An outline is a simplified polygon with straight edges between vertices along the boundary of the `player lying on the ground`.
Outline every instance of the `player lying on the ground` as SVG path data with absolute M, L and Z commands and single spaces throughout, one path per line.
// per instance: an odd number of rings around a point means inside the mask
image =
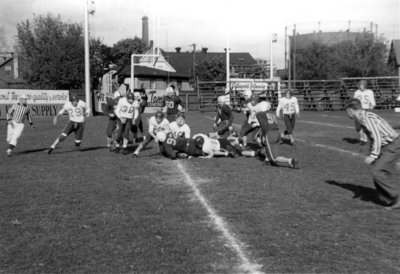
M 201 148 L 197 145 L 195 140 L 191 138 L 183 138 L 181 137 L 175 138 L 171 132 L 166 133 L 165 131 L 158 131 L 156 137 L 160 144 L 160 150 L 163 155 L 171 159 L 184 158 L 189 158 L 193 156 L 202 156 L 203 152 Z
M 230 143 L 227 138 L 211 138 L 204 134 L 199 133 L 193 136 L 194 141 L 195 139 L 195 144 L 200 148 L 201 148 L 205 156 L 202 156 L 202 158 L 211 158 L 215 156 L 235 157 L 235 149 Z
M 69 120 L 60 136 L 56 139 L 47 152 L 49 154 L 51 154 L 58 144 L 64 140 L 67 136 L 73 132 L 75 133 L 75 148 L 80 150 L 80 147 L 83 136 L 84 128 L 84 124 L 85 116 L 87 116 L 89 112 L 89 108 L 87 107 L 85 102 L 81 100 L 76 96 L 71 96 L 69 102 L 65 103 L 63 107 L 59 112 L 53 119 L 53 124 L 56 125 L 58 121 L 58 117 L 62 115 L 67 111 L 69 115 Z
M 233 121 L 234 118 L 231 110 L 229 106 L 226 102 L 226 96 L 221 95 L 218 98 L 217 113 L 214 119 L 213 129 L 216 134 L 217 138 L 221 137 L 225 138 L 229 136 L 232 131 L 232 127 Z
M 144 141 L 138 146 L 133 154 L 133 157 L 138 157 L 139 154 L 141 150 L 147 146 L 153 139 L 157 144 L 159 141 L 156 135 L 159 131 L 171 132 L 170 131 L 168 119 L 164 118 L 164 113 L 160 111 L 157 111 L 154 116 L 150 117 L 149 122 L 149 128 L 147 134 L 144 138 Z
M 278 106 L 276 110 L 276 115 L 279 119 L 281 110 L 283 113 L 283 119 L 285 123 L 286 128 L 285 133 L 280 137 L 288 136 L 291 145 L 294 145 L 295 143 L 293 136 L 293 131 L 295 126 L 296 116 L 299 117 L 299 108 L 298 101 L 296 97 L 292 96 L 290 90 L 286 90 L 285 97 L 280 98 Z
M 271 106 L 269 102 L 263 101 L 256 105 L 255 108 L 256 116 L 259 122 L 262 134 L 262 143 L 265 148 L 266 157 L 265 160 L 266 163 L 277 166 L 284 166 L 294 168 L 298 168 L 298 163 L 297 159 L 293 158 L 287 158 L 279 155 L 278 150 L 281 136 L 275 115 L 270 112 Z
M 245 90 L 243 93 L 244 98 L 246 102 L 246 107 L 244 111 L 246 115 L 246 119 L 243 123 L 239 134 L 242 139 L 243 143 L 243 146 L 246 147 L 247 145 L 247 137 L 250 133 L 254 133 L 259 127 L 259 123 L 256 117 L 256 113 L 254 110 L 255 105 L 257 104 L 258 100 L 257 96 L 253 96 L 252 91 L 250 90 Z

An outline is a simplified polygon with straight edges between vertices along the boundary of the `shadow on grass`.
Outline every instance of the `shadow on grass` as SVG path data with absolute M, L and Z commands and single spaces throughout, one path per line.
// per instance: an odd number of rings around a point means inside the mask
M 342 140 L 347 142 L 351 144 L 356 144 L 360 143 L 359 139 L 345 137 L 345 138 L 342 139 Z
M 48 150 L 48 148 L 42 148 L 38 149 L 25 150 L 17 152 L 16 151 L 15 155 L 23 155 L 33 153 L 40 152 Z
M 330 185 L 334 185 L 353 192 L 354 194 L 353 198 L 363 200 L 361 201 L 371 202 L 379 205 L 386 206 L 386 203 L 381 200 L 378 195 L 378 193 L 375 189 L 367 187 L 352 184 L 344 183 L 340 183 L 336 181 L 332 180 L 330 180 L 324 181 Z

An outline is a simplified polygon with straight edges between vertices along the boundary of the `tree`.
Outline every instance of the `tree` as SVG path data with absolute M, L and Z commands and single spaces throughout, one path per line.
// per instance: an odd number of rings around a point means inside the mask
M 92 89 L 100 89 L 99 85 L 100 83 L 100 78 L 104 75 L 105 71 L 109 66 L 112 63 L 111 48 L 103 44 L 99 38 L 90 40 L 90 69 L 92 81 Z
M 26 80 L 35 88 L 58 89 L 81 89 L 84 85 L 84 46 L 84 42 L 82 28 L 81 24 L 63 22 L 59 16 L 55 17 L 48 13 L 46 16 L 35 16 L 32 22 L 28 20 L 17 25 L 17 41 L 16 50 L 19 58 L 21 74 L 22 78 Z
M 349 40 L 338 43 L 331 46 L 324 45 L 320 43 L 314 43 L 309 48 L 296 51 L 296 79 L 308 80 L 335 79 L 342 77 L 372 77 L 386 75 L 391 75 L 390 69 L 386 66 L 388 51 L 383 38 L 376 40 L 372 34 L 367 33 L 361 34 L 353 41 Z
M 224 60 L 220 58 L 216 57 L 214 58 L 210 58 L 205 60 L 196 66 L 196 76 L 197 74 L 199 80 L 204 81 L 225 81 L 226 79 L 226 65 Z
M 114 44 L 111 50 L 111 54 L 112 58 L 116 65 L 120 68 L 131 63 L 131 55 L 135 53 L 138 54 L 144 53 L 146 49 L 146 45 L 143 43 L 141 39 L 135 36 L 133 39 L 129 38 L 123 39 Z

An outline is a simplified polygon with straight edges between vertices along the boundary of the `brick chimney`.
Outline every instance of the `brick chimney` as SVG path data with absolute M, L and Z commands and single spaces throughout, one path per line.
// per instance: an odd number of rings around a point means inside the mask
M 142 41 L 145 45 L 147 48 L 149 45 L 149 31 L 148 22 L 148 18 L 147 16 L 143 16 L 142 19 Z
M 208 49 L 207 47 L 203 47 L 201 51 L 202 53 L 206 54 Z
M 181 47 L 177 47 L 175 48 L 176 52 L 176 53 L 180 53 L 181 49 Z

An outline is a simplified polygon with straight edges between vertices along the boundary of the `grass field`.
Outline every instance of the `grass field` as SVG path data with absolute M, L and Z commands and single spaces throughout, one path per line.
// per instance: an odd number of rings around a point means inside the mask
M 385 210 L 376 194 L 367 165 L 362 162 L 369 148 L 354 143 L 358 137 L 351 120 L 342 112 L 303 112 L 295 130 L 296 148 L 281 144 L 282 155 L 298 157 L 301 169 L 291 169 L 266 166 L 257 158 L 225 158 L 170 160 L 162 157 L 154 143 L 142 152 L 139 158 L 109 152 L 105 147 L 106 117 L 94 117 L 87 120 L 82 151 L 73 151 L 73 136 L 69 137 L 53 154 L 47 155 L 45 151 L 62 130 L 68 117 L 61 118 L 57 126 L 53 126 L 50 119 L 35 119 L 36 128 L 32 131 L 27 125 L 12 158 L 5 157 L 6 145 L 4 120 L 1 131 L 0 202 L 0 273 L 128 273 L 254 273 L 259 272 L 272 273 L 355 273 L 400 273 L 400 210 Z M 210 131 L 212 113 L 189 112 L 186 119 L 193 133 Z M 378 112 L 394 126 L 400 126 L 400 115 L 393 112 Z M 243 117 L 237 113 L 235 123 L 242 124 Z

